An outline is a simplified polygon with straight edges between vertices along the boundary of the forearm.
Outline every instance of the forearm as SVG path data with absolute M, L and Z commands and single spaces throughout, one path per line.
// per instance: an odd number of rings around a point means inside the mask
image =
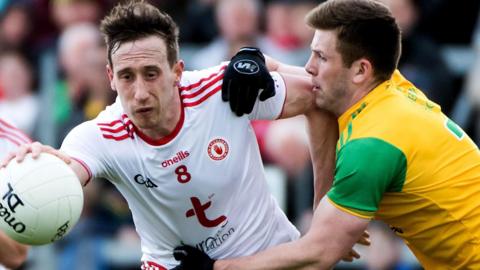
M 277 72 L 288 74 L 303 76 L 307 76 L 308 77 L 309 75 L 305 70 L 303 67 L 296 66 L 284 64 L 273 58 L 266 55 L 264 55 L 265 57 L 267 67 L 270 72 L 274 71 Z
M 302 114 L 306 114 L 315 107 L 314 99 L 314 95 L 312 91 L 312 86 L 310 78 L 293 74 L 280 73 L 285 83 L 286 89 L 286 98 L 280 118 L 287 118 L 295 116 Z
M 11 239 L 2 232 L 0 232 L 0 264 L 2 264 L 9 268 L 13 269 L 19 267 L 25 260 L 27 256 L 28 248 L 27 246 L 18 243 Z
M 369 220 L 357 217 L 349 214 L 338 209 L 327 200 L 323 199 L 315 210 L 310 229 L 305 236 L 296 241 L 282 244 L 258 253 L 254 255 L 240 258 L 216 261 L 214 265 L 214 270 L 273 270 L 300 269 L 304 270 L 317 269 L 329 269 L 345 255 L 360 237 L 368 224 Z
M 331 114 L 325 111 L 317 109 L 313 109 L 306 114 L 308 126 L 307 126 L 310 144 L 310 152 L 314 173 L 314 207 L 315 209 L 321 199 L 328 191 L 331 187 L 334 178 L 336 146 L 338 138 L 338 126 L 337 119 Z
M 314 270 L 329 269 L 329 265 L 323 265 L 319 262 L 318 258 L 322 256 L 322 251 L 321 246 L 316 243 L 308 243 L 308 240 L 300 239 L 300 240 L 283 244 L 263 251 L 251 256 L 225 260 L 217 260 L 214 265 L 214 270 L 278 270 L 289 269 Z

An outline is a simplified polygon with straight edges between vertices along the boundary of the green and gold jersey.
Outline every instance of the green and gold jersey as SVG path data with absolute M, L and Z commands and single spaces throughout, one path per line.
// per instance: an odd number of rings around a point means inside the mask
M 383 220 L 403 239 L 426 269 L 480 269 L 480 151 L 464 131 L 442 113 L 439 106 L 428 100 L 425 95 L 396 71 L 390 80 L 378 86 L 339 118 L 340 136 L 337 146 L 337 161 L 334 183 L 328 194 L 329 200 L 340 209 L 361 217 Z

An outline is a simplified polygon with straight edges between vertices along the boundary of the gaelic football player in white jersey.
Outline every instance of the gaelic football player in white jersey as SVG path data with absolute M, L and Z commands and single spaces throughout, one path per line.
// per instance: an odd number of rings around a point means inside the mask
M 259 53 L 249 52 L 253 60 L 242 62 L 236 68 L 252 81 L 244 81 L 255 86 L 266 80 L 265 93 L 276 91 L 276 95 L 263 102 L 258 102 L 248 115 L 237 117 L 222 99 L 221 91 L 226 65 L 221 65 L 200 71 L 184 72 L 184 62 L 178 59 L 178 29 L 170 17 L 142 0 L 117 5 L 102 22 L 101 28 L 106 40 L 108 52 L 107 72 L 113 90 L 119 94 L 116 102 L 104 110 L 96 119 L 83 123 L 72 130 L 62 144 L 61 151 L 36 143 L 22 146 L 16 157 L 20 163 L 26 152 L 32 152 L 34 156 L 43 151 L 57 155 L 69 163 L 84 185 L 94 178 L 105 178 L 112 182 L 125 197 L 131 210 L 136 229 L 141 239 L 143 269 L 170 269 L 179 263 L 172 257 L 172 249 L 181 244 L 192 245 L 214 258 L 224 258 L 250 254 L 298 238 L 300 234 L 287 219 L 268 191 L 256 138 L 250 124 L 250 119 L 275 119 L 305 113 L 314 106 L 310 82 L 306 77 L 275 73 L 270 77 Z M 311 112 L 308 121 L 314 121 L 323 145 L 332 151 L 319 151 L 318 158 L 325 158 L 325 171 L 331 174 L 325 177 L 331 180 L 337 127 L 334 118 Z
M 18 243 L 11 239 L 0 230 L 0 270 L 7 268 L 12 269 L 18 268 L 27 259 L 28 247 Z M 31 140 L 21 131 L 11 125 L 4 120 L 0 118 L 0 161 L 10 153 L 17 149 L 22 144 L 31 143 Z M 4 194 L 0 194 L 0 209 L 7 205 L 3 198 Z M 0 181 L 2 181 L 1 177 Z

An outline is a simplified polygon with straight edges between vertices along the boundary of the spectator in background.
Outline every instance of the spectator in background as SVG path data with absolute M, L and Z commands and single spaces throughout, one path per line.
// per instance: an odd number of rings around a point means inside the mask
M 28 5 L 20 1 L 18 2 L 10 3 L 2 13 L 0 21 L 0 50 L 9 50 L 13 49 L 21 51 L 24 54 L 32 53 L 29 40 L 32 28 L 31 13 Z
M 55 23 L 60 30 L 62 30 L 79 23 L 84 23 L 88 22 L 91 23 L 98 24 L 102 16 L 103 16 L 102 1 L 92 0 L 51 0 L 51 15 Z
M 280 52 L 268 43 L 269 42 L 260 32 L 260 15 L 262 11 L 261 1 L 257 0 L 245 0 L 241 1 L 235 0 L 218 0 L 216 6 L 215 13 L 218 27 L 220 31 L 220 35 L 211 43 L 204 48 L 199 50 L 194 56 L 190 64 L 187 68 L 199 69 L 215 65 L 222 61 L 230 59 L 241 47 L 248 46 L 252 46 L 259 47 L 266 54 L 281 59 L 277 56 Z
M 180 34 L 180 41 L 183 43 L 206 44 L 212 41 L 218 34 L 218 28 L 214 19 L 215 7 L 217 0 L 191 0 L 187 8 L 185 16 L 183 20 L 177 20 L 182 30 Z
M 0 101 L 0 117 L 8 120 L 20 129 L 30 135 L 34 132 L 36 118 L 39 111 L 39 106 L 37 97 L 33 94 L 32 83 L 33 85 L 32 70 L 26 59 L 21 53 L 14 51 L 6 51 L 0 53 L 0 88 L 3 93 L 3 97 Z
M 266 36 L 268 41 L 267 45 L 271 46 L 270 51 L 282 51 L 278 54 L 273 56 L 286 63 L 301 66 L 308 60 L 310 53 L 310 42 L 313 36 L 313 31 L 305 26 L 303 18 L 308 12 L 315 7 L 318 1 L 310 0 L 268 0 L 266 7 Z
M 455 98 L 457 94 L 453 86 L 453 75 L 444 61 L 441 54 L 440 47 L 428 37 L 422 34 L 417 31 L 417 24 L 421 16 L 420 3 L 421 0 L 380 0 L 389 7 L 399 26 L 402 32 L 402 53 L 399 64 L 399 70 L 413 83 L 423 90 L 426 95 L 441 106 L 443 111 L 448 115 L 454 103 Z
M 63 78 L 57 83 L 55 103 L 57 107 L 55 109 L 55 120 L 59 128 L 58 140 L 61 140 L 69 132 L 71 128 L 82 122 L 93 118 L 109 104 L 113 101 L 114 92 L 110 91 L 108 80 L 104 70 L 107 58 L 101 36 L 97 26 L 87 23 L 71 25 L 61 34 L 59 44 L 59 59 L 63 74 Z
M 468 99 L 473 108 L 475 132 L 475 140 L 478 145 L 480 141 L 480 119 L 479 115 L 480 111 L 480 21 L 478 21 L 473 34 L 473 40 L 472 45 L 475 57 L 472 67 L 467 75 L 467 84 L 466 88 Z M 464 106 L 467 104 L 462 104 L 463 106 L 468 108 L 468 106 Z M 480 18 L 480 8 L 478 12 Z

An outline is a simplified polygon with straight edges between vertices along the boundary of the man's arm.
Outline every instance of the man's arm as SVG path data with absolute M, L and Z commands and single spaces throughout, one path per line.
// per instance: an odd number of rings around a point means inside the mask
M 311 158 L 313 166 L 314 180 L 314 193 L 313 210 L 317 207 L 320 201 L 332 186 L 334 177 L 336 156 L 336 144 L 338 140 L 338 124 L 336 118 L 326 111 L 318 109 L 313 109 L 306 114 L 307 122 L 307 129 L 309 137 L 309 145 Z
M 9 154 L 3 161 L 0 167 L 5 167 L 11 159 L 16 159 L 17 162 L 22 162 L 27 154 L 30 153 L 32 154 L 32 158 L 36 158 L 42 153 L 48 153 L 56 156 L 61 159 L 70 166 L 77 176 L 82 186 L 85 186 L 90 179 L 90 175 L 86 168 L 79 162 L 69 156 L 65 153 L 50 146 L 42 144 L 38 142 L 33 142 L 35 143 L 21 145 L 18 150 Z
M 269 270 L 292 269 L 329 269 L 345 255 L 360 237 L 369 223 L 369 219 L 361 218 L 342 211 L 332 204 L 329 200 L 325 198 L 320 203 L 314 214 L 311 227 L 307 234 L 297 241 L 286 243 L 266 250 L 251 256 L 216 261 L 214 265 L 214 270 Z
M 271 72 L 275 71 L 280 73 L 287 74 L 296 75 L 305 77 L 310 78 L 310 76 L 306 71 L 304 67 L 290 65 L 280 62 L 277 60 L 267 55 L 265 55 L 266 65 L 269 71 Z
M 28 251 L 28 246 L 20 244 L 11 239 L 5 234 L 2 232 L 0 232 L 0 263 L 6 267 L 11 269 L 15 269 L 21 266 L 27 257 Z
M 274 59 L 264 55 L 257 48 L 249 47 L 245 47 L 240 50 L 231 60 L 226 69 L 224 74 L 222 86 L 222 101 L 228 101 L 232 111 L 238 116 L 245 114 L 251 114 L 254 107 L 257 102 L 262 102 L 276 95 L 275 84 L 269 72 L 277 72 L 281 75 L 287 90 L 285 103 L 283 108 L 283 112 L 280 118 L 285 118 L 303 114 L 314 107 L 314 98 L 310 76 L 302 67 L 292 66 L 281 63 Z
M 315 108 L 314 99 L 314 95 L 312 89 L 311 81 L 308 77 L 289 73 L 285 73 L 279 72 L 283 79 L 285 83 L 286 89 L 286 97 L 282 112 L 279 119 L 288 118 L 302 114 L 306 115 Z M 333 119 L 333 116 L 329 116 Z M 331 121 L 328 121 L 329 124 Z M 336 120 L 335 123 L 336 126 Z

